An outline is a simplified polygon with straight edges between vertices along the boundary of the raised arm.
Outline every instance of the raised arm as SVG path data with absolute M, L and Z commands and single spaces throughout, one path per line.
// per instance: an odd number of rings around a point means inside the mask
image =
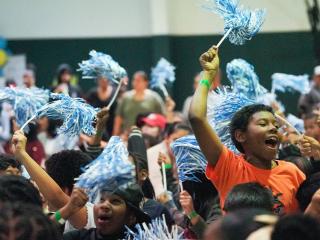
M 40 191 L 44 196 L 49 203 L 53 208 L 58 209 L 64 206 L 68 202 L 69 198 L 62 190 L 56 182 L 36 163 L 29 155 L 26 151 L 26 145 L 27 139 L 21 131 L 16 131 L 13 136 L 12 140 L 13 146 L 13 151 L 16 157 L 25 167 L 31 177 L 36 183 L 38 186 Z
M 319 160 L 320 158 L 320 143 L 315 139 L 311 137 L 303 135 L 303 136 L 304 137 L 300 138 L 298 146 L 303 157 L 304 156 L 309 157 L 313 157 L 314 159 Z
M 207 160 L 211 165 L 215 166 L 218 160 L 223 148 L 223 146 L 219 138 L 215 132 L 209 124 L 207 117 L 207 101 L 209 89 L 212 84 L 214 78 L 218 71 L 219 67 L 219 59 L 217 51 L 218 50 L 213 47 L 206 52 L 200 56 L 200 63 L 203 69 L 202 79 L 196 90 L 192 100 L 191 105 L 189 111 L 189 119 L 196 138 L 198 142 L 201 149 Z
M 30 157 L 26 151 L 26 145 L 27 139 L 21 131 L 16 131 L 12 139 L 13 147 L 13 151 L 16 157 L 25 167 L 31 177 L 36 183 L 40 191 L 53 209 L 53 210 L 57 210 L 65 206 L 69 201 L 69 196 L 63 192 L 59 186 L 41 167 Z M 81 228 L 85 226 L 87 222 L 87 212 L 85 207 L 80 209 L 81 210 L 71 216 L 69 220 L 72 225 L 77 228 Z
M 109 110 L 106 106 L 105 108 L 101 109 L 101 111 L 97 113 L 96 119 L 97 117 L 96 130 L 96 134 L 94 135 L 92 145 L 99 146 L 101 142 L 103 133 L 105 130 L 108 118 L 109 118 Z

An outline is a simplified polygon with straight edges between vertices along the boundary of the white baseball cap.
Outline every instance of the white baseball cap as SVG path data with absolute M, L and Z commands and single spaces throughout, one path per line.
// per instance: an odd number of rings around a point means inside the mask
M 315 67 L 314 70 L 314 74 L 315 76 L 320 75 L 320 65 L 319 65 Z

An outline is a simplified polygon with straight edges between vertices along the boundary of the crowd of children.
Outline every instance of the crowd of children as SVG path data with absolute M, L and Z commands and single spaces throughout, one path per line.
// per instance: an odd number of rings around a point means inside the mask
M 320 161 L 320 115 L 314 106 L 308 106 L 309 112 L 303 112 L 301 116 L 304 122 L 305 134 L 301 136 L 288 127 L 282 132 L 282 122 L 277 119 L 278 110 L 271 106 L 255 103 L 243 107 L 233 115 L 228 126 L 230 137 L 238 152 L 228 149 L 209 122 L 207 115 L 208 93 L 220 83 L 219 58 L 217 48 L 212 47 L 199 57 L 202 73 L 196 76 L 197 84 L 192 100 L 188 99 L 188 120 L 181 114 L 174 111 L 175 103 L 169 96 L 163 102 L 158 94 L 148 89 L 148 78 L 144 72 L 137 72 L 133 78 L 133 91 L 119 93 L 118 106 L 106 107 L 115 92 L 115 86 L 106 78 L 98 78 L 98 87 L 88 93 L 87 101 L 95 107 L 101 107 L 95 118 L 95 133 L 92 137 L 84 134 L 75 137 L 61 136 L 57 130 L 61 123 L 44 116 L 30 125 L 27 135 L 21 129 L 9 113 L 13 133 L 11 140 L 3 137 L 0 159 L 0 239 L 74 240 L 151 239 L 183 239 L 232 240 L 258 239 L 287 240 L 299 239 L 310 240 L 320 239 L 320 180 L 318 158 Z M 206 161 L 205 171 L 196 173 L 198 181 L 179 181 L 179 168 L 176 157 L 170 146 L 175 141 L 193 133 Z M 65 66 L 59 69 L 58 85 L 52 90 L 76 97 L 83 96 L 81 90 L 71 85 L 71 70 Z M 2 108 L 3 116 L 11 109 L 3 103 Z M 5 121 L 1 121 L 1 131 L 6 127 Z

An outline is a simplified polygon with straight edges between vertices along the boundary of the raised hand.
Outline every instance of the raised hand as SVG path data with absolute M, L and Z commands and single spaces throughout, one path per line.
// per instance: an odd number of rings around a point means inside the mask
M 12 150 L 15 156 L 19 159 L 19 158 L 22 154 L 26 152 L 26 147 L 27 139 L 23 133 L 23 132 L 19 130 L 15 132 L 12 138 Z
M 192 197 L 190 195 L 187 191 L 182 191 L 180 194 L 180 202 L 181 206 L 184 211 L 186 215 L 190 215 L 193 211 L 194 213 L 194 209 Z
M 213 46 L 206 52 L 201 55 L 199 59 L 200 63 L 205 75 L 206 75 L 205 78 L 210 81 L 211 84 L 213 80 L 219 69 L 219 62 L 218 49 L 217 49 Z
M 88 201 L 88 197 L 86 193 L 83 189 L 75 187 L 72 192 L 69 203 L 68 202 L 69 207 L 73 210 L 79 210 L 83 207 L 85 206 L 85 205 Z
M 300 140 L 298 145 L 301 153 L 304 156 L 313 157 L 317 159 L 320 159 L 320 144 L 316 139 L 304 135 Z
M 171 159 L 166 156 L 166 155 L 161 152 L 159 152 L 158 159 L 158 163 L 161 167 L 162 163 L 167 164 L 172 164 L 171 161 Z
M 97 118 L 96 125 L 96 130 L 99 131 L 103 131 L 105 129 L 107 120 L 108 120 L 109 116 L 109 109 L 105 107 L 106 108 L 101 109 L 100 112 L 97 113 L 96 118 Z

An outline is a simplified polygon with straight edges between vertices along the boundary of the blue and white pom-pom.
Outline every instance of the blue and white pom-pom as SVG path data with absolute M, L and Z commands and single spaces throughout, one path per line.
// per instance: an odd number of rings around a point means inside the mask
M 225 87 L 223 88 L 219 88 L 216 93 L 213 91 L 209 93 L 207 107 L 207 117 L 211 126 L 215 131 L 224 145 L 235 153 L 239 153 L 239 152 L 232 141 L 230 131 L 230 123 L 233 116 L 236 112 L 245 106 L 250 105 L 255 103 L 255 101 L 248 98 L 241 94 L 236 93 Z M 171 147 L 175 156 L 177 164 L 179 180 L 183 182 L 186 181 L 192 181 L 197 182 L 201 181 L 196 177 L 197 173 L 204 173 L 207 164 L 207 160 L 201 151 L 196 139 L 193 135 L 180 138 L 171 144 Z
M 227 76 L 233 87 L 233 92 L 244 95 L 248 98 L 253 100 L 262 95 L 267 93 L 267 90 L 259 83 L 259 79 L 256 73 L 255 73 L 253 65 L 249 64 L 249 63 L 242 59 L 235 59 L 227 64 L 226 68 Z
M 35 115 L 38 110 L 46 104 L 49 100 L 50 92 L 47 90 L 36 88 L 11 88 L 7 87 L 0 89 L 0 102 L 7 102 L 12 106 L 15 113 L 15 117 L 19 126 L 22 126 L 29 119 Z
M 227 76 L 232 86 L 232 91 L 235 93 L 244 95 L 246 97 L 259 103 L 271 106 L 276 104 L 281 112 L 284 112 L 285 110 L 284 106 L 277 100 L 277 96 L 273 93 L 269 93 L 267 89 L 262 86 L 259 81 L 259 78 L 255 72 L 253 67 L 254 66 L 242 59 L 235 59 L 228 63 L 226 68 Z
M 89 60 L 85 60 L 80 63 L 79 62 L 79 67 L 78 71 L 81 71 L 84 79 L 95 79 L 100 77 L 104 77 L 118 84 L 123 77 L 127 76 L 126 70 L 122 67 L 109 55 L 93 50 L 91 50 L 89 54 L 91 58 Z
M 267 92 L 260 84 L 258 79 L 251 66 L 242 60 L 235 60 L 229 66 L 228 73 L 228 77 L 232 85 L 232 89 L 225 87 L 218 88 L 217 90 L 209 93 L 207 103 L 207 118 L 211 126 L 215 131 L 224 145 L 235 153 L 239 153 L 231 138 L 230 129 L 230 123 L 235 113 L 245 106 L 256 103 L 258 97 L 262 96 Z M 188 180 L 193 181 L 198 181 L 195 174 L 200 172 L 204 173 L 207 162 L 199 147 L 197 142 L 194 136 L 180 138 L 176 141 L 177 143 L 176 152 L 173 147 L 174 154 L 176 155 L 178 171 L 180 180 L 184 181 Z M 175 141 L 171 146 L 175 146 Z
M 158 62 L 155 68 L 152 68 L 151 75 L 150 87 L 153 88 L 160 88 L 163 92 L 165 96 L 166 97 L 170 96 L 169 95 L 166 89 L 166 85 L 169 83 L 173 83 L 175 80 L 175 67 L 168 61 L 164 58 L 161 58 Z
M 284 92 L 293 90 L 302 93 L 300 94 L 305 94 L 309 92 L 310 90 L 310 85 L 309 78 L 307 74 L 303 75 L 293 75 L 281 73 L 275 73 L 271 76 L 272 80 L 272 88 L 271 92 L 273 93 L 276 91 Z
M 64 134 L 69 137 L 79 135 L 81 132 L 87 135 L 91 135 L 95 134 L 95 129 L 93 125 L 96 117 L 96 113 L 100 110 L 98 108 L 94 108 L 90 105 L 86 103 L 84 99 L 80 98 L 72 98 L 66 95 L 62 94 L 51 94 L 51 98 L 53 101 L 45 105 L 37 111 L 37 117 L 41 117 L 45 116 L 51 119 L 58 120 L 62 120 L 63 122 L 62 126 L 58 130 L 58 134 Z
M 200 182 L 199 178 L 195 175 L 198 173 L 204 173 L 207 163 L 206 159 L 202 152 L 194 135 L 190 135 L 188 136 L 182 137 L 178 139 L 171 144 L 171 148 L 174 154 L 176 160 L 178 171 L 179 180 L 183 182 L 188 181 Z
M 239 0 L 210 0 L 214 6 L 206 6 L 204 7 L 220 15 L 224 20 L 225 24 L 224 29 L 225 33 L 223 38 L 221 40 L 217 45 L 218 48 L 227 36 L 230 42 L 236 45 L 243 45 L 247 40 L 251 40 L 253 36 L 257 34 L 261 27 L 264 21 L 265 17 L 266 11 L 261 9 L 256 9 L 252 11 L 244 8 L 242 5 L 239 5 Z
M 143 223 L 142 224 L 138 224 L 135 226 L 136 230 L 137 231 L 133 231 L 127 227 L 127 235 L 126 239 L 129 240 L 182 240 L 183 238 L 183 232 L 179 234 L 178 228 L 176 225 L 172 226 L 171 232 L 166 224 L 166 222 L 164 217 L 163 215 L 163 219 L 159 218 L 152 220 L 153 221 L 149 224 Z
M 236 92 L 231 91 L 226 88 L 221 88 L 216 92 L 210 92 L 208 96 L 207 109 L 207 117 L 210 124 L 213 128 L 219 137 L 222 143 L 231 150 L 236 153 L 238 153 L 238 151 L 233 143 L 231 139 L 230 130 L 230 123 L 232 118 L 235 113 L 245 106 L 250 105 L 256 103 L 255 100 L 250 99 L 243 95 Z
M 111 186 L 124 187 L 131 183 L 135 182 L 135 167 L 128 159 L 129 154 L 126 147 L 119 137 L 113 136 L 109 141 L 106 147 L 97 159 L 85 167 L 84 172 L 77 180 L 76 185 L 77 186 L 88 190 L 88 195 L 91 202 L 94 202 L 100 190 L 107 186 Z

